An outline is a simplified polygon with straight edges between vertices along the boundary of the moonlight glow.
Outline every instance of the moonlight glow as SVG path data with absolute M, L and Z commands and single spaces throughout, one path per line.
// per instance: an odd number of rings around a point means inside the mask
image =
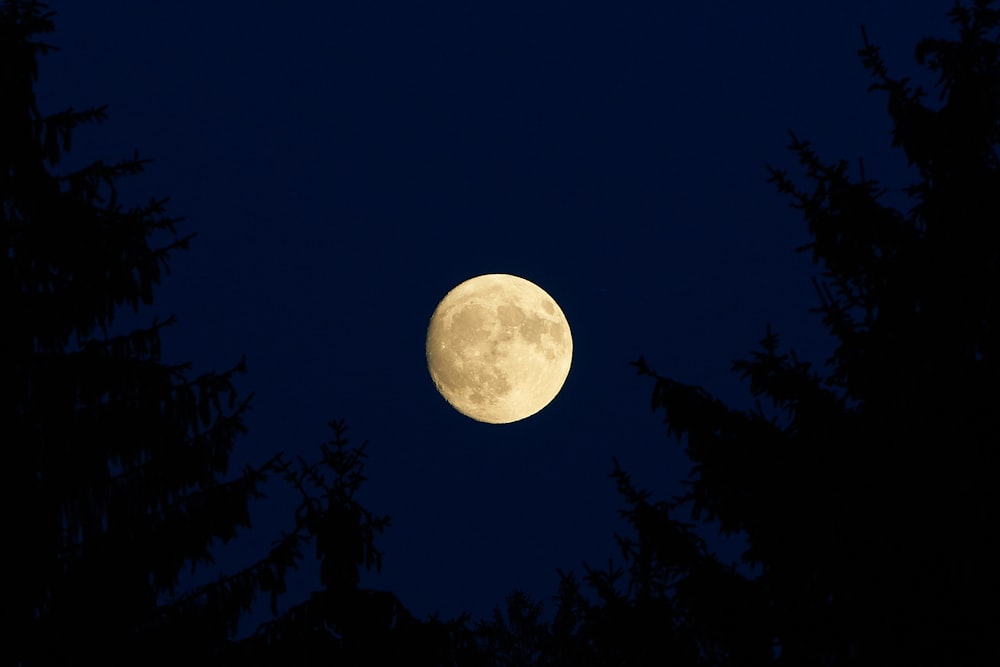
M 572 339 L 568 322 L 558 305 L 545 291 L 525 279 L 506 274 L 487 274 L 465 281 L 448 293 L 433 312 L 427 334 L 426 351 L 430 374 L 439 392 L 458 411 L 478 421 L 497 424 L 517 421 L 533 415 L 550 403 L 560 390 L 569 372 L 572 356 Z

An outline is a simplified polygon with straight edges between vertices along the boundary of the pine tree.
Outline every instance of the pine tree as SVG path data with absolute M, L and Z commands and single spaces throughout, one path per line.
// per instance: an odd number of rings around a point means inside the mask
M 809 143 L 793 136 L 791 146 L 813 187 L 801 188 L 784 170 L 771 168 L 771 180 L 803 215 L 813 240 L 803 248 L 822 269 L 815 283 L 820 301 L 818 311 L 837 344 L 823 374 L 780 347 L 778 336 L 769 330 L 751 359 L 733 363 L 758 399 L 756 411 L 733 411 L 702 389 L 657 375 L 640 359 L 639 372 L 654 377 L 653 408 L 663 411 L 668 431 L 684 442 L 695 469 L 687 499 L 696 517 L 717 520 L 724 534 L 744 533 L 749 544 L 743 559 L 760 570 L 753 592 L 766 601 L 761 634 L 774 643 L 776 663 L 842 665 L 993 664 L 997 663 L 995 596 L 998 590 L 996 525 L 1000 384 L 997 354 L 1000 271 L 1000 173 L 996 151 L 1000 128 L 1000 14 L 993 0 L 977 0 L 968 6 L 956 3 L 949 15 L 958 30 L 958 39 L 923 39 L 916 48 L 916 60 L 938 76 L 936 100 L 905 78 L 894 78 L 865 33 L 860 57 L 873 78 L 871 89 L 887 95 L 895 146 L 903 151 L 919 179 L 904 190 L 913 206 L 903 211 L 883 203 L 887 190 L 864 173 L 863 162 L 853 177 L 846 162 L 825 163 Z
M 150 305 L 173 252 L 186 249 L 192 235 L 180 236 L 162 198 L 132 207 L 118 200 L 119 181 L 140 174 L 147 161 L 135 155 L 118 162 L 96 161 L 79 170 L 58 171 L 78 127 L 107 119 L 105 107 L 43 115 L 36 105 L 37 58 L 54 48 L 38 40 L 54 30 L 53 15 L 44 4 L 23 0 L 5 0 L 0 8 L 0 298 L 0 438 L 6 447 L 10 494 L 5 505 L 4 561 L 9 581 L 2 605 L 5 609 L 4 650 L 9 662 L 20 665 L 216 663 L 216 655 L 233 653 L 237 624 L 260 594 L 269 594 L 274 613 L 289 570 L 297 566 L 307 542 L 315 539 L 325 587 L 344 600 L 357 588 L 358 568 L 377 566 L 380 558 L 372 539 L 388 522 L 362 508 L 352 497 L 361 481 L 363 448 L 347 447 L 341 422 L 332 423 L 337 436 L 318 464 L 290 464 L 282 455 L 233 475 L 229 461 L 251 399 L 238 396 L 234 377 L 246 370 L 242 359 L 225 372 L 192 375 L 190 366 L 164 363 L 159 336 L 173 317 L 127 332 L 116 331 L 114 318 L 128 308 L 139 314 Z M 287 479 L 304 493 L 290 530 L 251 566 L 190 590 L 178 589 L 181 572 L 212 563 L 215 549 L 249 526 L 249 505 L 268 476 Z

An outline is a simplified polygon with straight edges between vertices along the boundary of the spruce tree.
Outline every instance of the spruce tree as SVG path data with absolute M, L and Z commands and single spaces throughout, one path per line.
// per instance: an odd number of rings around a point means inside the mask
M 663 412 L 668 430 L 684 443 L 695 468 L 687 501 L 699 518 L 717 520 L 724 533 L 744 533 L 749 544 L 743 560 L 759 569 L 752 594 L 765 600 L 757 619 L 778 663 L 841 665 L 993 664 L 997 663 L 995 597 L 998 587 L 996 548 L 1000 375 L 997 358 L 1000 270 L 1000 172 L 996 151 L 1000 128 L 1000 14 L 993 0 L 977 0 L 968 6 L 956 3 L 949 15 L 959 34 L 953 39 L 922 39 L 916 47 L 916 60 L 937 76 L 936 96 L 891 73 L 866 33 L 859 55 L 873 79 L 870 89 L 886 96 L 893 127 L 892 144 L 904 153 L 917 180 L 903 189 L 910 208 L 896 208 L 884 202 L 887 189 L 865 173 L 863 162 L 853 171 L 846 161 L 828 162 L 807 142 L 792 135 L 791 147 L 811 185 L 801 187 L 784 169 L 770 168 L 771 180 L 805 218 L 812 240 L 803 248 L 820 268 L 817 311 L 836 343 L 825 370 L 814 369 L 781 346 L 777 334 L 768 330 L 753 358 L 733 364 L 758 400 L 756 411 L 731 410 L 702 389 L 657 375 L 640 360 L 638 370 L 655 378 L 652 407 Z
M 0 8 L 0 320 L 0 438 L 8 455 L 4 561 L 10 583 L 2 604 L 5 612 L 4 651 L 10 663 L 20 665 L 213 663 L 233 650 L 237 624 L 261 594 L 269 594 L 274 613 L 289 569 L 297 566 L 306 542 L 316 539 L 324 584 L 344 597 L 357 586 L 358 568 L 379 564 L 372 538 L 388 521 L 365 510 L 352 498 L 361 479 L 362 448 L 347 447 L 342 423 L 334 422 L 335 444 L 317 464 L 290 463 L 281 455 L 233 474 L 229 464 L 251 397 L 240 397 L 233 381 L 246 369 L 241 359 L 224 372 L 193 373 L 188 364 L 168 364 L 161 355 L 161 332 L 175 321 L 148 316 L 148 325 L 127 332 L 116 326 L 116 316 L 128 309 L 144 318 L 173 253 L 186 249 L 192 236 L 177 233 L 178 219 L 167 214 L 164 198 L 130 206 L 119 198 L 119 183 L 142 172 L 147 161 L 135 154 L 119 161 L 97 160 L 78 170 L 59 169 L 77 128 L 106 121 L 105 107 L 44 114 L 34 96 L 39 57 L 52 49 L 42 38 L 53 31 L 53 13 L 38 1 L 4 0 Z M 289 529 L 252 565 L 191 589 L 179 588 L 180 573 L 211 564 L 217 549 L 250 525 L 249 504 L 269 474 L 293 483 L 304 495 Z

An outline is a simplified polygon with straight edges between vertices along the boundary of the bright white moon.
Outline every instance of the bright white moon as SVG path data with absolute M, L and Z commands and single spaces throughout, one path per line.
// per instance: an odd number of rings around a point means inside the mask
M 438 305 L 431 318 L 425 343 L 429 372 L 439 392 L 458 411 L 478 421 L 497 424 L 514 422 L 533 415 L 549 404 L 560 391 L 569 372 L 572 358 L 572 339 L 568 323 L 558 304 L 540 287 L 522 278 L 506 274 L 488 274 L 469 279 L 451 290 Z

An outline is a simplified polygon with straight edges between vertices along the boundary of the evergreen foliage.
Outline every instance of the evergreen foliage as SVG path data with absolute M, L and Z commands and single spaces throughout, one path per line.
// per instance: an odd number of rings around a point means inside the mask
M 186 249 L 193 235 L 179 235 L 162 198 L 129 207 L 118 196 L 120 180 L 140 174 L 147 162 L 136 154 L 118 162 L 95 161 L 80 169 L 61 173 L 58 168 L 78 127 L 107 120 L 105 107 L 43 115 L 34 98 L 38 57 L 54 49 L 40 39 L 53 31 L 53 12 L 37 1 L 5 0 L 0 8 L 0 282 L 3 314 L 0 330 L 0 421 L 12 493 L 5 504 L 5 565 L 12 581 L 5 599 L 5 653 L 17 665 L 217 663 L 220 655 L 232 653 L 239 622 L 265 594 L 275 615 L 288 571 L 297 567 L 309 542 L 315 543 L 324 590 L 341 608 L 358 593 L 359 568 L 378 567 L 382 560 L 372 541 L 389 521 L 364 509 L 353 497 L 363 479 L 364 447 L 349 447 L 342 422 L 331 423 L 335 436 L 315 464 L 287 461 L 282 454 L 231 475 L 229 462 L 252 397 L 239 397 L 234 380 L 246 370 L 242 358 L 226 371 L 193 374 L 189 364 L 167 364 L 161 356 L 160 332 L 175 322 L 172 317 L 129 332 L 116 331 L 114 318 L 128 308 L 137 314 L 150 305 L 173 252 Z M 250 526 L 249 505 L 269 477 L 286 480 L 302 493 L 291 529 L 252 565 L 191 589 L 180 588 L 181 573 L 213 564 L 216 549 Z
M 958 38 L 920 40 L 915 59 L 938 75 L 936 99 L 890 72 L 866 33 L 859 54 L 893 121 L 893 145 L 903 151 L 918 179 L 903 190 L 913 205 L 906 211 L 884 204 L 885 187 L 842 161 L 830 163 L 793 133 L 791 146 L 809 186 L 770 166 L 770 180 L 804 217 L 812 239 L 805 247 L 818 267 L 816 309 L 837 345 L 822 371 L 798 359 L 769 328 L 749 359 L 733 362 L 757 402 L 753 411 L 732 410 L 703 389 L 656 374 L 641 358 L 633 365 L 653 382 L 652 403 L 694 464 L 688 494 L 658 502 L 615 463 L 614 472 L 631 536 L 618 536 L 622 563 L 562 575 L 550 621 L 542 604 L 515 590 L 487 621 L 415 619 L 391 593 L 360 589 L 360 568 L 380 568 L 382 556 L 373 542 L 389 522 L 359 504 L 366 447 L 351 445 L 339 420 L 315 463 L 282 455 L 232 474 L 229 463 L 251 401 L 235 389 L 243 360 L 223 372 L 193 374 L 190 366 L 164 363 L 159 336 L 172 317 L 126 333 L 115 330 L 115 314 L 147 308 L 174 252 L 186 249 L 192 236 L 179 234 L 162 198 L 129 207 L 118 198 L 119 181 L 143 172 L 140 156 L 59 172 L 76 128 L 106 121 L 104 107 L 44 115 L 36 106 L 37 58 L 53 49 L 39 39 L 53 30 L 52 13 L 38 1 L 4 0 L 0 10 L 0 308 L 0 427 L 13 483 L 5 508 L 8 574 L 6 653 L 11 664 L 178 664 L 256 665 L 383 664 L 528 666 L 681 665 L 983 665 L 1000 663 L 996 640 L 998 462 L 1000 383 L 997 355 L 1000 193 L 1000 11 L 995 0 L 956 3 L 950 13 Z M 214 552 L 250 526 L 249 507 L 269 478 L 289 484 L 300 500 L 286 531 L 250 566 L 194 588 L 181 588 L 182 572 L 213 564 Z M 747 539 L 742 570 L 721 563 L 681 512 Z M 278 601 L 309 546 L 319 561 L 319 589 L 284 612 Z M 239 621 L 264 597 L 275 618 L 238 640 Z
M 792 136 L 791 146 L 812 186 L 801 187 L 783 170 L 770 167 L 771 181 L 802 212 L 813 240 L 804 247 L 823 272 L 815 282 L 820 302 L 817 310 L 837 344 L 823 374 L 781 349 L 777 335 L 769 330 L 751 359 L 733 364 L 759 400 L 757 411 L 732 411 L 703 390 L 655 374 L 639 359 L 638 372 L 654 377 L 653 409 L 662 410 L 669 431 L 684 443 L 695 468 L 687 499 L 697 517 L 718 521 L 723 533 L 744 533 L 749 545 L 743 556 L 761 575 L 740 585 L 762 601 L 764 626 L 779 664 L 991 664 L 998 659 L 995 643 L 996 543 L 998 408 L 998 319 L 1000 183 L 996 149 L 1000 128 L 1000 13 L 993 2 L 979 0 L 968 7 L 956 4 L 950 13 L 959 39 L 922 39 L 916 49 L 917 61 L 939 75 L 935 102 L 905 78 L 894 78 L 865 33 L 860 57 L 873 78 L 871 89 L 887 94 L 895 147 L 902 149 L 920 179 L 904 189 L 913 207 L 902 211 L 881 202 L 886 189 L 863 173 L 851 176 L 846 162 L 825 163 L 809 143 Z

